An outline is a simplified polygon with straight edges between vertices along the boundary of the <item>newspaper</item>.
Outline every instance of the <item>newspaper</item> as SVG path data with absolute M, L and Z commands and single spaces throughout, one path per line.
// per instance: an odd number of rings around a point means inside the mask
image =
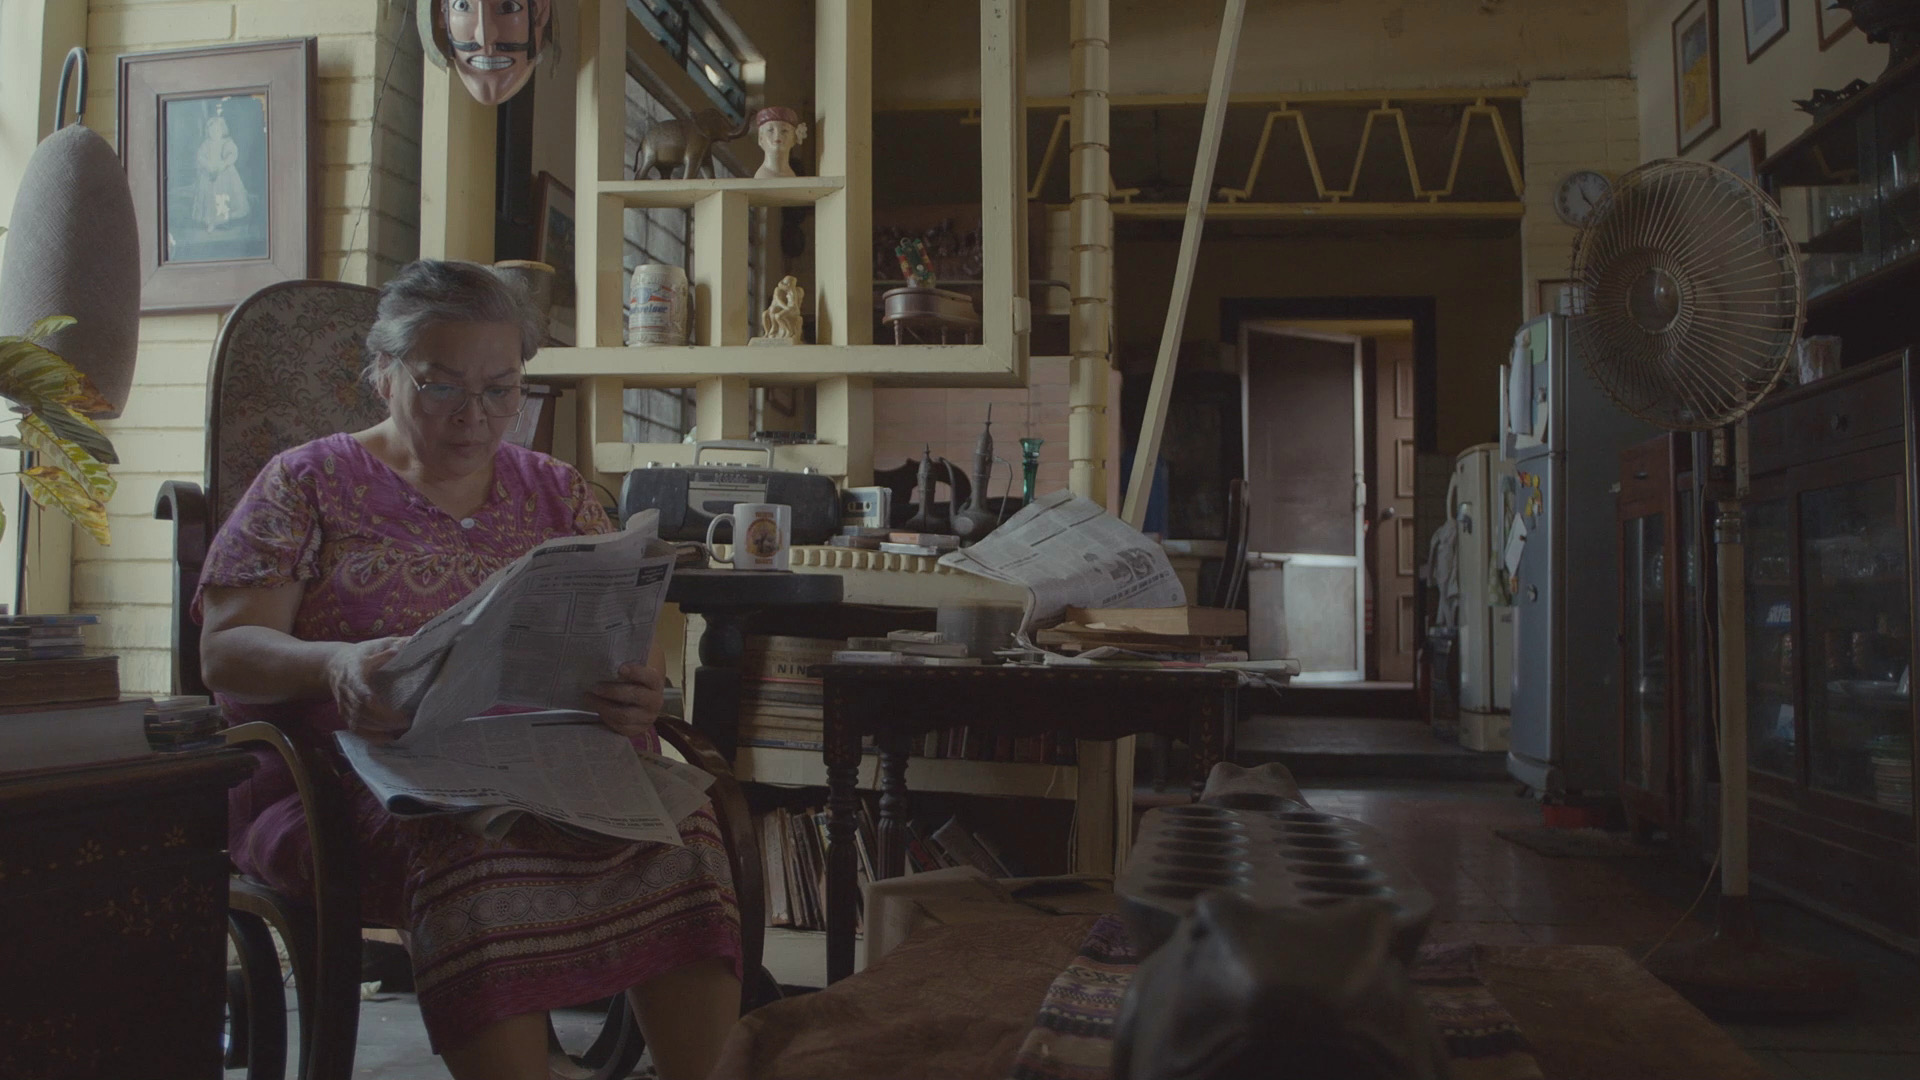
M 1018 636 L 1023 647 L 1031 647 L 1029 632 L 1036 623 L 1062 617 L 1068 607 L 1173 607 L 1187 604 L 1186 594 L 1161 546 L 1085 498 L 1062 491 L 1038 498 L 976 544 L 941 557 L 942 565 L 1026 588 L 1027 600 Z
M 626 739 L 601 725 L 586 699 L 592 685 L 612 678 L 620 663 L 646 658 L 675 558 L 674 548 L 658 540 L 656 510 L 635 515 L 625 531 L 598 536 L 557 538 L 528 552 L 414 634 L 373 679 L 376 691 L 413 722 L 395 743 L 379 746 L 346 732 L 337 737 L 356 771 L 395 814 L 481 811 L 467 825 L 495 835 L 510 827 L 514 811 L 534 812 L 561 825 L 628 839 L 681 843 L 675 823 L 704 796 L 703 771 L 671 769 L 634 753 Z M 481 715 L 499 706 L 515 706 L 544 712 Z

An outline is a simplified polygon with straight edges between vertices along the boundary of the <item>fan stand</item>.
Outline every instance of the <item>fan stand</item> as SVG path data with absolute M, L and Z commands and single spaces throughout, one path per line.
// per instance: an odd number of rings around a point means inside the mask
M 1768 943 L 1758 927 L 1749 893 L 1746 681 L 1743 517 L 1738 501 L 1720 501 L 1715 531 L 1718 559 L 1719 684 L 1718 739 L 1721 780 L 1720 860 L 1721 892 L 1713 931 L 1704 938 L 1663 948 L 1648 959 L 1646 968 L 1710 1015 L 1771 1016 L 1809 1016 L 1839 1012 L 1852 1004 L 1858 984 L 1855 973 L 1845 965 L 1805 951 Z

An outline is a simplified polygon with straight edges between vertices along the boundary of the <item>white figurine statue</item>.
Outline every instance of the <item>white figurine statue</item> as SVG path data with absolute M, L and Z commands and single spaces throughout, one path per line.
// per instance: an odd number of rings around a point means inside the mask
M 763 335 L 753 339 L 752 344 L 802 344 L 802 309 L 804 290 L 793 275 L 786 275 L 774 287 L 772 299 L 762 316 Z
M 796 175 L 788 159 L 792 150 L 807 138 L 808 128 L 795 111 L 782 105 L 760 109 L 753 120 L 758 142 L 765 156 L 762 164 L 753 175 L 757 178 L 792 177 Z

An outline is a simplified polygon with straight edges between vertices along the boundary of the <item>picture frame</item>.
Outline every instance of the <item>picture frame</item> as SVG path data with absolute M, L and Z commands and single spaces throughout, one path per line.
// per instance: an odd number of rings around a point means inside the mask
M 575 270 L 575 204 L 572 189 L 551 174 L 543 171 L 537 175 L 535 186 L 535 260 L 551 265 L 555 271 L 554 294 L 548 334 L 556 345 L 571 346 L 577 342 Z
M 1851 12 L 1831 7 L 1832 0 L 1813 0 L 1820 51 L 1827 51 L 1854 29 L 1855 25 Z
M 1789 32 L 1789 0 L 1740 0 L 1747 59 L 1749 64 Z
M 1717 0 L 1692 0 L 1672 22 L 1673 75 L 1677 154 L 1686 154 L 1720 126 L 1720 93 Z
M 1751 184 L 1758 185 L 1758 167 L 1765 157 L 1765 132 L 1752 128 L 1710 159 L 1712 163 L 1727 169 Z
M 117 148 L 133 195 L 142 269 L 141 313 L 227 310 L 263 286 L 285 280 L 318 276 L 318 186 L 312 177 L 317 155 L 317 38 L 305 38 L 126 55 L 119 58 L 117 89 Z
M 1578 282 L 1572 279 L 1544 279 L 1538 282 L 1537 307 L 1536 314 L 1554 314 L 1575 315 L 1584 313 L 1584 298 Z

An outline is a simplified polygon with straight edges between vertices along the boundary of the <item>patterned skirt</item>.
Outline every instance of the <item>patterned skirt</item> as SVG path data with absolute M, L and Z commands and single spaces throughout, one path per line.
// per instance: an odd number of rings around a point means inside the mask
M 740 968 L 739 918 L 726 850 L 712 812 L 704 807 L 679 824 L 685 847 L 581 839 L 525 816 L 500 840 L 486 840 L 445 817 L 402 819 L 390 814 L 350 775 L 346 795 L 359 846 L 364 921 L 408 931 L 419 1004 L 435 1052 L 459 1046 L 483 1028 L 509 1017 L 602 999 L 694 962 L 721 957 Z M 297 795 L 276 796 L 280 782 L 292 786 L 279 759 L 262 758 L 260 770 L 232 791 L 232 859 L 240 870 L 294 896 L 310 890 L 307 829 Z

